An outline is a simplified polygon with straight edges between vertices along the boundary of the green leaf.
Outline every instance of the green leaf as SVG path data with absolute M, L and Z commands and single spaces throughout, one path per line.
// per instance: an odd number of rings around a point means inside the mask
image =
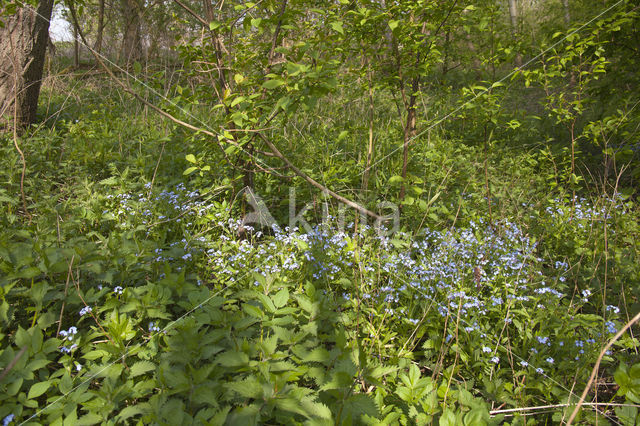
M 638 415 L 638 407 L 630 407 L 626 406 L 624 407 L 615 407 L 615 412 L 618 419 L 622 425 L 627 426 L 632 426 L 636 425 L 636 419 Z
M 135 377 L 146 373 L 150 371 L 155 370 L 156 366 L 155 364 L 149 361 L 139 361 L 132 365 L 130 369 L 130 377 Z
M 486 417 L 489 417 L 485 410 L 478 408 L 474 408 L 465 415 L 464 420 L 464 424 L 470 426 L 474 425 L 483 426 L 488 424 Z
M 250 304 L 246 303 L 242 305 L 244 311 L 248 314 L 259 319 L 261 319 L 264 315 L 264 313 L 257 306 Z
M 102 186 L 114 185 L 118 183 L 117 178 L 112 176 L 112 177 L 107 178 L 102 180 L 97 183 Z
M 226 351 L 216 357 L 215 362 L 217 364 L 219 364 L 225 367 L 236 367 L 246 365 L 249 361 L 248 355 L 244 352 L 232 351 Z
M 389 27 L 392 31 L 396 29 L 399 25 L 400 21 L 398 20 L 391 20 L 393 21 L 389 21 L 388 25 Z
M 343 24 L 343 22 L 339 21 L 334 21 L 336 22 L 332 22 L 330 25 L 335 31 L 343 35 L 344 35 Z
M 215 30 L 221 26 L 221 22 L 213 21 L 209 23 L 209 28 L 211 31 Z
M 347 413 L 353 415 L 354 423 L 359 424 L 360 415 L 366 415 L 378 418 L 379 414 L 379 410 L 373 399 L 369 395 L 361 394 L 353 394 L 344 403 L 343 413 L 346 415 Z
M 135 61 L 133 65 L 133 69 L 136 74 L 140 74 L 142 70 L 142 67 L 140 63 L 141 62 Z
M 456 417 L 452 410 L 448 409 L 445 409 L 440 418 L 439 423 L 440 426 L 457 426 Z
M 196 162 L 196 158 L 193 154 L 189 154 L 184 158 L 189 162 L 195 164 Z
M 231 106 L 232 107 L 234 107 L 245 100 L 246 98 L 243 96 L 239 96 L 232 101 Z
M 49 388 L 52 382 L 48 381 L 44 381 L 46 382 L 39 382 L 32 385 L 29 391 L 28 395 L 28 399 L 31 399 L 36 398 L 45 393 Z
M 404 179 L 399 175 L 395 175 L 390 178 L 389 177 L 388 183 L 391 185 L 397 184 L 403 182 Z
M 279 98 L 276 104 L 276 109 L 280 108 L 284 110 L 286 110 L 286 109 L 290 103 L 291 99 L 287 96 L 286 96 Z
M 134 406 L 129 406 L 125 408 L 117 415 L 118 423 L 124 422 L 127 419 L 137 415 L 145 414 L 147 411 L 144 406 L 138 405 L 132 405 Z
M 90 425 L 96 424 L 99 423 L 105 419 L 102 416 L 95 413 L 89 413 L 79 418 L 75 424 L 79 426 Z
M 191 174 L 197 170 L 198 170 L 198 167 L 188 167 L 183 173 L 184 176 L 190 175 Z
M 287 289 L 283 287 L 272 299 L 274 304 L 276 308 L 280 308 L 286 305 L 287 302 L 289 298 L 289 293 Z
M 225 388 L 233 391 L 246 398 L 252 398 L 256 399 L 262 396 L 262 387 L 258 381 L 254 377 L 250 377 L 245 380 L 226 383 L 222 386 Z
M 283 81 L 279 79 L 271 79 L 263 83 L 262 87 L 269 90 L 274 89 L 284 84 L 284 81 Z
M 261 293 L 257 294 L 258 300 L 259 298 L 263 305 L 270 313 L 274 313 L 277 309 L 274 304 L 272 300 L 267 296 Z

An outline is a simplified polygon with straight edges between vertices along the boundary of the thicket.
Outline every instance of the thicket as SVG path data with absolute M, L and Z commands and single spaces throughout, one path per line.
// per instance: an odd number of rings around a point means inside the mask
M 554 4 L 531 8 L 513 33 L 503 4 L 479 1 L 472 4 L 421 2 L 340 2 L 324 5 L 305 2 L 227 5 L 199 36 L 176 43 L 176 68 L 154 60 L 134 62 L 111 78 L 103 69 L 69 69 L 69 58 L 54 58 L 40 98 L 39 122 L 20 135 L 2 134 L 0 146 L 0 416 L 4 423 L 91 424 L 545 424 L 567 422 L 586 386 L 591 390 L 575 422 L 632 425 L 640 420 L 640 366 L 637 324 L 613 339 L 640 311 L 638 176 L 638 6 L 632 1 L 579 3 L 569 27 Z M 388 220 L 383 226 L 308 184 L 303 175 L 380 215 L 399 205 L 399 230 Z M 245 186 L 250 185 L 279 227 L 243 221 L 255 210 Z M 289 228 L 290 206 L 299 214 L 309 202 L 300 222 Z M 274 145 L 300 170 L 299 174 L 274 154 Z M 596 382 L 588 380 L 597 361 Z

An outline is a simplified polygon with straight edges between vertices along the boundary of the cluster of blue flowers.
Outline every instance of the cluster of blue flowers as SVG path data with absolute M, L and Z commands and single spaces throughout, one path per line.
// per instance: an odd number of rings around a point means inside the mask
M 512 308 L 549 309 L 566 297 L 564 284 L 570 266 L 564 260 L 541 259 L 536 256 L 536 243 L 516 224 L 507 220 L 495 224 L 482 221 L 470 222 L 466 228 L 441 231 L 428 229 L 415 236 L 396 232 L 392 237 L 384 235 L 384 230 L 361 224 L 357 232 L 353 223 L 339 229 L 320 224 L 308 232 L 274 226 L 268 236 L 239 220 L 229 218 L 229 211 L 212 213 L 215 206 L 198 200 L 199 193 L 187 191 L 183 184 L 178 184 L 173 191 L 163 191 L 148 200 L 142 193 L 136 197 L 126 194 L 115 195 L 117 216 L 126 220 L 137 215 L 144 224 L 166 219 L 151 203 L 165 203 L 170 211 L 165 213 L 177 222 L 185 216 L 194 221 L 199 217 L 213 218 L 221 233 L 213 242 L 201 237 L 172 242 L 166 249 L 158 248 L 151 262 L 188 262 L 204 249 L 216 280 L 232 283 L 240 278 L 258 274 L 263 276 L 283 274 L 331 285 L 357 271 L 367 289 L 361 297 L 386 304 L 385 312 L 414 325 L 420 323 L 421 312 L 410 315 L 405 307 L 416 301 L 427 301 L 442 317 L 455 316 L 460 319 L 461 328 L 468 334 L 475 334 L 490 345 L 481 347 L 488 361 L 498 365 L 500 361 L 488 330 L 477 324 L 488 315 L 505 315 L 499 320 L 511 325 L 515 317 Z M 601 220 L 607 216 L 607 207 L 593 208 L 585 199 L 576 199 L 573 206 L 559 200 L 546 210 L 551 217 L 559 218 L 568 214 L 579 220 Z M 530 353 L 539 357 L 537 363 L 555 364 L 551 353 L 552 339 L 547 336 L 536 336 L 538 347 L 531 347 Z M 584 342 L 590 343 L 588 336 L 576 336 L 577 361 L 584 352 Z M 352 297 L 349 291 L 340 293 L 340 286 L 333 286 L 347 304 Z M 616 324 L 607 320 L 604 330 L 615 334 Z M 591 294 L 588 290 L 583 290 L 583 303 L 587 302 Z M 609 305 L 607 311 L 617 315 L 619 308 Z M 249 238 L 241 239 L 236 237 L 240 228 Z M 119 286 L 114 289 L 116 295 L 122 294 L 123 288 Z M 151 322 L 148 330 L 157 331 L 158 327 Z M 529 366 L 530 359 L 521 361 L 522 366 Z M 564 340 L 552 344 L 563 347 Z M 615 197 L 611 202 L 618 202 L 621 198 Z M 546 267 L 549 261 L 555 268 Z M 82 310 L 81 316 L 91 311 Z
M 577 224 L 579 228 L 584 228 L 586 222 L 599 222 L 612 217 L 612 208 L 624 214 L 625 210 L 624 202 L 625 198 L 621 193 L 616 193 L 610 197 L 603 195 L 599 201 L 597 206 L 593 204 L 585 198 L 576 196 L 567 202 L 560 199 L 556 199 L 552 201 L 552 205 L 547 207 L 545 210 L 550 217 L 565 220 L 571 216 L 580 223 Z
M 77 328 L 74 325 L 67 330 L 61 330 L 60 333 L 63 339 L 62 339 L 65 344 L 68 340 L 70 342 L 74 340 L 75 336 L 78 332 Z M 73 345 L 67 346 L 62 346 L 59 350 L 63 353 L 70 353 L 79 346 L 75 343 L 71 344 Z
M 173 191 L 163 190 L 158 195 L 149 197 L 143 193 L 135 195 L 125 193 L 114 195 L 108 195 L 106 198 L 114 203 L 113 211 L 109 210 L 102 211 L 106 215 L 112 215 L 122 221 L 120 226 L 125 227 L 134 222 L 138 222 L 144 225 L 148 225 L 160 221 L 171 219 L 180 224 L 184 219 L 188 226 L 193 224 L 189 221 L 198 216 L 202 216 L 212 209 L 214 205 L 205 201 L 199 200 L 201 194 L 197 191 L 188 191 L 183 183 L 178 183 Z M 151 189 L 151 184 L 147 183 L 144 188 Z M 162 210 L 158 209 L 162 205 L 167 207 Z M 163 214 L 157 213 L 161 210 Z
M 415 325 L 420 322 L 419 318 L 407 317 L 406 306 L 413 299 L 423 299 L 433 304 L 442 317 L 458 316 L 466 333 L 475 333 L 489 343 L 494 344 L 494 338 L 477 323 L 498 309 L 505 313 L 513 308 L 544 309 L 554 307 L 567 295 L 563 292 L 565 277 L 570 265 L 563 261 L 551 261 L 552 271 L 536 254 L 536 244 L 515 224 L 508 221 L 490 224 L 479 221 L 466 228 L 444 231 L 426 230 L 417 239 L 400 233 L 392 237 L 380 236 L 371 227 L 363 226 L 355 233 L 353 223 L 340 230 L 318 225 L 311 232 L 301 233 L 296 229 L 272 229 L 273 237 L 242 240 L 224 237 L 217 247 L 206 251 L 216 277 L 232 283 L 245 274 L 292 274 L 331 284 L 342 278 L 351 276 L 356 268 L 363 273 L 359 275 L 369 289 L 362 297 L 387 303 L 386 312 Z M 545 363 L 550 367 L 555 365 L 551 337 L 537 336 L 540 350 L 531 347 L 531 356 L 536 355 L 536 364 Z M 217 224 L 232 236 L 243 223 L 230 219 Z M 489 362 L 499 365 L 500 357 L 488 346 L 482 346 Z M 514 313 L 502 318 L 506 324 L 512 324 Z M 545 282 L 556 273 L 553 287 Z M 542 374 L 545 369 L 533 365 L 534 370 Z M 612 322 L 605 325 L 611 333 L 614 326 Z M 529 366 L 530 358 L 521 362 L 521 366 Z M 351 294 L 343 293 L 344 300 L 350 300 Z M 609 310 L 616 313 L 616 307 L 612 306 Z M 562 347 L 564 342 L 552 342 Z

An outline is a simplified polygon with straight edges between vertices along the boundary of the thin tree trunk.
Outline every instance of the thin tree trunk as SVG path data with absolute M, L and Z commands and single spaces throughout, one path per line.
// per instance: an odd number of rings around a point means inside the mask
M 99 0 L 98 17 L 98 23 L 96 39 L 94 46 L 94 50 L 99 53 L 101 52 L 103 38 L 104 26 L 104 7 L 105 5 L 104 0 Z
M 512 32 L 516 39 L 518 35 L 518 12 L 517 7 L 516 0 L 509 0 L 509 10 L 510 18 L 511 22 Z M 522 57 L 520 53 L 516 53 L 516 64 L 519 68 L 522 64 Z
M 74 61 L 74 68 L 78 69 L 79 67 L 79 46 L 78 33 L 78 29 L 74 24 L 74 57 L 73 55 Z
M 38 5 L 37 11 L 28 6 L 20 9 L 13 15 L 2 19 L 4 24 L 0 29 L 0 83 L 0 118 L 7 114 L 15 115 L 16 124 L 20 126 L 27 126 L 35 121 L 48 40 L 49 23 L 53 7 L 53 0 L 41 0 Z
M 121 0 L 121 4 L 124 23 L 123 39 L 121 52 L 122 54 L 121 61 L 126 64 L 129 64 L 141 58 L 142 54 L 141 33 L 141 12 L 139 4 L 136 0 Z
M 563 7 L 564 11 L 564 20 L 566 25 L 569 26 L 571 22 L 570 11 L 569 4 L 569 0 L 562 0 Z
M 407 176 L 408 164 L 409 144 L 415 135 L 416 127 L 416 120 L 415 105 L 416 95 L 412 94 L 409 99 L 409 102 L 407 110 L 407 117 L 404 132 L 403 154 L 402 175 L 403 181 L 401 185 L 399 197 L 400 201 L 404 200 L 406 191 L 405 186 L 405 181 Z M 411 91 L 415 93 L 418 87 Z M 417 84 L 413 85 L 417 86 Z
M 368 191 L 370 175 L 370 170 L 375 151 L 373 132 L 374 119 L 375 115 L 374 110 L 373 83 L 372 78 L 372 71 L 365 52 L 363 50 L 363 55 L 368 68 L 367 76 L 368 80 L 369 111 L 369 140 L 365 168 L 363 175 L 362 188 L 363 192 Z

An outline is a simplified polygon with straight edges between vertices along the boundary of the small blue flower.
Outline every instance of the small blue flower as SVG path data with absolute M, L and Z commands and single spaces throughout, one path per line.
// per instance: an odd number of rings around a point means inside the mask
M 549 364 L 553 364 L 554 363 L 554 359 L 552 357 L 548 357 L 546 360 Z
M 14 420 L 15 416 L 14 414 L 8 414 L 2 421 L 2 426 L 6 426 L 8 425 Z
M 484 346 L 482 349 L 482 351 L 486 353 L 490 353 L 492 351 L 490 347 L 488 347 Z
M 548 344 L 550 345 L 548 337 L 537 336 L 537 339 L 540 344 Z
M 545 371 L 541 368 L 536 368 L 536 370 L 535 371 L 540 374 L 543 374 L 544 372 Z
M 520 364 L 522 367 L 526 367 L 530 364 L 526 361 L 522 360 L 520 363 Z
M 116 286 L 114 290 L 114 293 L 118 295 L 121 295 L 123 292 L 123 287 L 119 286 Z
M 84 316 L 84 315 L 89 313 L 92 312 L 92 308 L 88 306 L 86 306 L 80 310 L 79 314 L 80 316 Z
M 605 326 L 610 334 L 615 334 L 617 331 L 616 324 L 611 321 L 606 321 L 605 324 Z
M 495 356 L 491 358 L 491 362 L 496 363 L 494 364 L 498 364 L 500 360 L 499 361 L 499 357 Z

